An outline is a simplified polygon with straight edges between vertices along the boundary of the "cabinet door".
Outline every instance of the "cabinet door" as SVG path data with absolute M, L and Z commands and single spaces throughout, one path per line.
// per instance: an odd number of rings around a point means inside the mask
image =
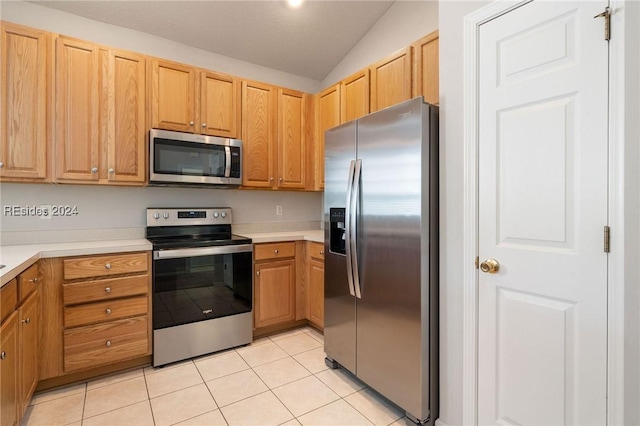
M 256 272 L 255 287 L 254 318 L 255 328 L 258 328 L 283 322 L 295 320 L 295 259 L 274 262 L 256 263 L 255 268 Z
M 307 150 L 306 129 L 307 95 L 301 92 L 279 88 L 278 99 L 278 183 L 278 187 L 292 189 L 305 189 L 307 181 L 306 177 L 307 171 L 306 163 L 308 159 Z
M 18 325 L 19 331 L 20 362 L 19 377 L 19 413 L 23 414 L 29 403 L 37 384 L 38 378 L 38 353 L 39 317 L 39 294 L 37 290 L 19 307 L 19 321 Z
M 194 133 L 196 118 L 195 98 L 195 91 L 196 73 L 195 69 L 181 64 L 158 60 L 152 60 L 151 71 L 152 77 L 151 104 L 152 128 L 189 132 Z
M 337 84 L 316 95 L 317 109 L 317 131 L 315 149 L 315 156 L 314 169 L 316 189 L 321 191 L 324 187 L 324 159 L 325 131 L 340 124 L 341 118 L 341 85 Z
M 99 100 L 98 96 L 99 78 L 99 49 L 96 45 L 76 40 L 61 37 L 56 40 L 56 134 L 55 142 L 56 148 L 56 179 L 63 180 L 97 181 L 99 177 L 99 123 L 98 112 Z
M 0 329 L 0 425 L 12 425 L 16 424 L 18 416 L 17 405 L 17 398 L 18 358 L 18 346 L 17 329 L 16 325 L 18 315 L 15 311 L 2 325 Z
M 50 35 L 46 32 L 32 29 L 13 24 L 2 22 L 0 26 L 1 40 L 0 80 L 2 96 L 0 100 L 1 117 L 0 122 L 0 178 L 4 181 L 14 178 L 40 181 L 47 178 L 47 148 L 50 99 Z
M 342 93 L 341 94 L 341 121 L 344 123 L 362 117 L 370 112 L 370 71 L 366 69 L 352 75 L 341 82 Z
M 275 186 L 275 153 L 276 147 L 275 143 L 276 131 L 275 117 L 276 113 L 276 94 L 273 86 L 252 82 L 242 81 L 242 126 L 243 154 L 243 186 L 248 187 L 270 188 Z
M 121 51 L 106 51 L 101 51 L 103 83 L 101 93 L 103 100 L 101 104 L 102 112 L 106 125 L 101 126 L 106 133 L 102 140 L 106 145 L 107 152 L 105 169 L 106 173 L 102 175 L 111 183 L 118 183 L 123 182 L 144 184 L 146 176 L 146 132 L 145 107 L 146 103 L 145 70 L 145 59 L 142 55 Z
M 308 279 L 308 312 L 307 316 L 310 322 L 320 328 L 323 328 L 324 320 L 324 264 L 322 261 L 311 258 L 308 263 L 308 269 L 307 273 Z
M 240 106 L 241 100 L 240 83 L 236 78 L 226 75 L 203 71 L 201 74 L 201 85 L 200 90 L 201 114 L 200 133 L 210 135 L 231 138 L 239 138 Z
M 412 73 L 412 47 L 410 46 L 369 67 L 371 75 L 371 113 L 387 107 L 411 99 Z
M 414 43 L 415 63 L 415 73 L 414 96 L 423 96 L 426 102 L 437 105 L 439 102 L 439 33 L 436 31 Z

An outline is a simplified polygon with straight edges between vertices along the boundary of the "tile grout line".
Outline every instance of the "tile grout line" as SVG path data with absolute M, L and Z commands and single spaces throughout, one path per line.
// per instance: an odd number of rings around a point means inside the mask
M 228 426 L 229 423 L 224 415 L 218 402 L 215 398 L 210 389 L 207 383 L 198 367 L 197 362 L 193 361 L 195 367 L 202 380 L 204 385 L 215 404 L 218 411 L 219 411 L 225 422 Z M 182 422 L 187 421 L 194 418 L 211 412 L 216 410 L 209 411 L 187 419 L 180 421 Z M 234 347 L 229 353 L 235 353 L 242 358 L 237 352 Z M 232 373 L 226 376 L 228 376 L 236 373 Z M 241 370 L 244 371 L 246 370 Z
M 154 426 L 156 425 L 156 423 L 150 396 L 147 381 L 147 377 L 144 371 L 144 368 L 142 368 L 143 377 L 145 382 L 145 387 L 147 394 L 147 401 L 149 405 L 149 408 L 151 412 L 152 419 Z

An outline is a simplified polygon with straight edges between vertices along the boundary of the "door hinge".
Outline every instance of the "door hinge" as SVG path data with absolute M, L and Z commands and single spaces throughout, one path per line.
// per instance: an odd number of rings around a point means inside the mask
M 608 226 L 604 226 L 604 252 L 606 253 L 610 253 L 610 227 Z
M 479 259 L 478 255 L 475 259 L 475 268 L 478 269 L 479 269 Z
M 607 6 L 603 12 L 593 17 L 595 18 L 604 17 L 605 22 L 604 33 L 604 39 L 607 41 L 611 40 L 610 39 L 610 31 L 611 11 L 610 7 Z

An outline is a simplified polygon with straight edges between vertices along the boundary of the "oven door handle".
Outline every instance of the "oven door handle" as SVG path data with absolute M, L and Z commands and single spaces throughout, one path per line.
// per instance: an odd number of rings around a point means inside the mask
M 190 257 L 239 253 L 253 252 L 253 244 L 244 244 L 242 245 L 220 246 L 211 247 L 189 248 L 180 249 L 158 250 L 153 251 L 153 259 L 156 260 L 170 259 Z

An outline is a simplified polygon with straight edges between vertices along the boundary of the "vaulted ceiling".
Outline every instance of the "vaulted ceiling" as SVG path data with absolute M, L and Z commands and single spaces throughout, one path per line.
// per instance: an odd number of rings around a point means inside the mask
M 195 1 L 191 0 L 171 1 L 146 0 L 142 1 L 51 1 L 33 1 L 37 4 L 95 20 L 147 33 L 219 54 L 316 80 L 322 80 L 340 61 L 392 5 L 394 1 L 343 1 L 339 0 L 305 1 L 299 8 L 292 8 L 284 1 Z

